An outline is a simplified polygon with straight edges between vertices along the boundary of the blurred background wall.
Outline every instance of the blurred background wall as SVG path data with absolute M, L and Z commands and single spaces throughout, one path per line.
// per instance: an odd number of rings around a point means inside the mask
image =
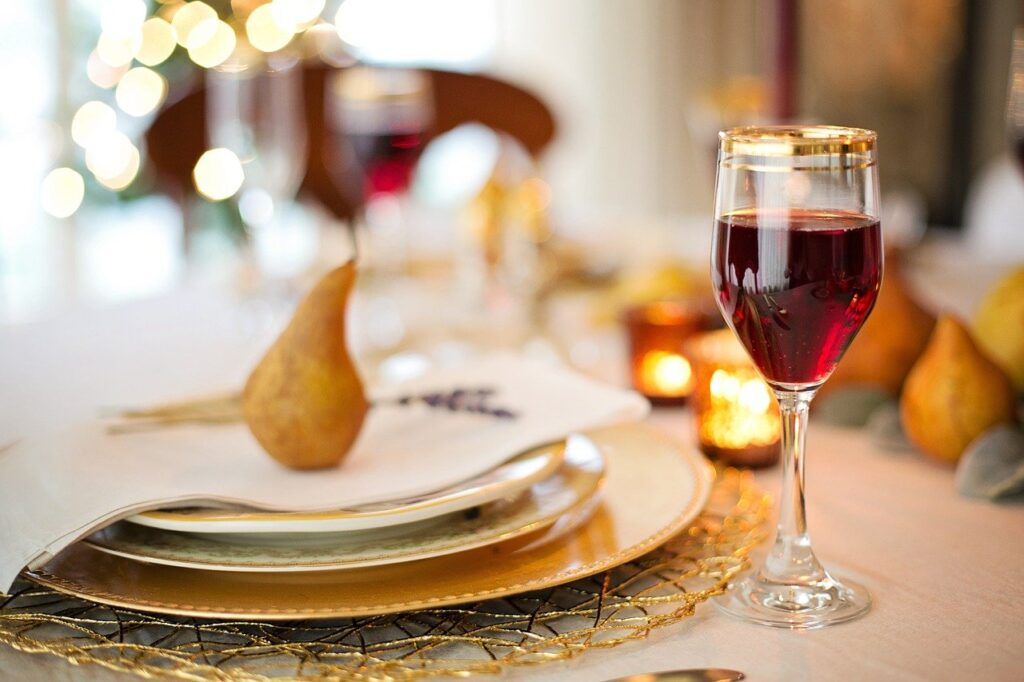
M 507 0 L 498 4 L 498 41 L 490 68 L 533 86 L 552 103 L 566 126 L 549 164 L 554 184 L 583 208 L 600 206 L 602 210 L 688 211 L 707 209 L 710 196 L 707 129 L 702 128 L 709 100 L 761 98 L 761 102 L 732 102 L 735 110 L 721 122 L 772 120 L 780 34 L 780 3 L 743 0 L 654 0 L 645 3 Z M 798 62 L 793 120 L 875 128 L 881 137 L 883 187 L 919 193 L 927 203 L 929 223 L 959 226 L 970 181 L 1006 148 L 1005 105 L 1013 27 L 1024 18 L 1024 3 L 1014 0 L 819 0 L 792 4 L 797 15 L 789 33 Z
M 569 213 L 655 214 L 710 209 L 712 197 L 710 134 L 695 121 L 714 87 L 735 76 L 761 73 L 760 61 L 772 38 L 765 33 L 771 18 L 754 0 L 713 1 L 590 2 L 586 0 L 502 0 L 498 3 L 499 31 L 493 62 L 494 71 L 532 86 L 554 106 L 563 133 L 552 152 L 548 167 L 555 194 L 565 201 Z
M 725 125 L 795 119 L 875 128 L 880 132 L 882 185 L 887 192 L 899 190 L 922 204 L 928 224 L 959 227 L 972 183 L 1006 151 L 1005 103 L 1012 30 L 1024 17 L 1024 3 L 1012 0 L 444 0 L 329 0 L 323 16 L 345 16 L 343 35 L 355 57 L 371 63 L 424 66 L 497 75 L 538 94 L 557 116 L 558 136 L 542 158 L 542 174 L 550 184 L 555 228 L 613 221 L 641 235 L 648 221 L 685 215 L 699 218 L 710 210 L 715 132 Z M 0 259 L 0 320 L 22 319 L 71 292 L 101 301 L 131 298 L 165 290 L 178 282 L 188 266 L 179 250 L 182 219 L 172 201 L 148 193 L 143 177 L 114 193 L 88 179 L 81 211 L 59 220 L 42 212 L 41 182 L 51 168 L 69 163 L 76 151 L 68 136 L 73 114 L 88 100 L 109 95 L 96 71 L 95 49 L 105 2 L 90 0 L 8 2 L 0 14 Z M 119 115 L 128 135 L 139 135 L 152 118 Z M 148 0 L 151 11 L 180 0 Z M 791 95 L 779 102 L 780 82 Z M 168 69 L 171 85 L 180 74 Z

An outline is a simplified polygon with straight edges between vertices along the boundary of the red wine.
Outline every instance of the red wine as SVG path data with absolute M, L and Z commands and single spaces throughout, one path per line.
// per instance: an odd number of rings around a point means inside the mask
M 882 250 L 880 226 L 876 219 L 853 213 L 797 211 L 745 211 L 722 217 L 716 226 L 713 280 L 721 310 L 767 381 L 774 384 L 819 384 L 828 378 L 874 306 L 881 280 Z
M 418 133 L 386 133 L 382 134 L 349 134 L 357 158 L 365 172 L 366 192 L 367 196 L 382 193 L 397 193 L 407 189 L 422 146 L 422 136 Z

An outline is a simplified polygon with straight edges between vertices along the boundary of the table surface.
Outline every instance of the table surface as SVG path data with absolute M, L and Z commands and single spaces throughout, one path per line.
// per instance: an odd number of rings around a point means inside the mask
M 697 667 L 727 667 L 747 672 L 748 679 L 881 680 L 1024 680 L 1024 504 L 993 504 L 961 498 L 954 491 L 953 470 L 911 453 L 893 453 L 878 448 L 864 433 L 811 423 L 807 472 L 809 524 L 817 552 L 827 567 L 856 578 L 871 590 L 875 606 L 864 619 L 807 633 L 778 630 L 735 621 L 705 603 L 691 619 L 653 632 L 648 639 L 607 650 L 591 651 L 571 661 L 511 671 L 505 677 L 553 680 L 598 680 L 640 672 Z M 81 310 L 44 322 L 0 332 L 0 444 L 26 432 L 94 415 L 97 406 L 136 405 L 238 384 L 258 353 L 251 329 L 240 337 L 238 319 L 229 319 L 211 298 L 190 293 L 158 301 L 91 311 Z M 0 680 L 99 680 L 128 679 L 97 666 L 73 666 L 53 656 L 20 653 L 5 647 L 0 650 Z M 649 421 L 681 439 L 691 440 L 689 415 L 678 409 L 656 410 Z M 757 474 L 759 484 L 776 492 L 780 476 L 777 468 Z M 161 349 L 160 371 L 154 370 L 153 349 Z

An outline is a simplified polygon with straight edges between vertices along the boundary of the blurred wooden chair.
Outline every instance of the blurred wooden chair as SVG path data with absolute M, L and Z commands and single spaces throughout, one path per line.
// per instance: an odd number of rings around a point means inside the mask
M 534 157 L 539 156 L 556 135 L 556 122 L 549 108 L 536 96 L 514 85 L 488 76 L 426 69 L 422 71 L 429 76 L 434 104 L 434 121 L 425 142 L 464 123 L 477 122 L 517 139 Z M 149 161 L 154 171 L 157 188 L 182 203 L 193 194 L 192 172 L 197 160 L 208 147 L 206 123 L 206 93 L 204 83 L 197 86 L 161 109 L 145 135 Z M 306 170 L 299 193 L 313 198 L 338 218 L 351 220 L 359 211 L 362 194 L 357 186 L 342 187 L 339 178 L 350 177 L 355 185 L 359 182 L 359 174 L 330 169 L 331 164 L 346 163 L 337 152 L 336 134 L 326 122 L 325 97 L 330 77 L 337 69 L 324 65 L 306 66 L 304 74 L 308 157 Z

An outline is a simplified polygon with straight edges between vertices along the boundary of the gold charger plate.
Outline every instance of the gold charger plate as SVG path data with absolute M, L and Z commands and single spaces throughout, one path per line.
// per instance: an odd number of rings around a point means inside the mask
M 563 522 L 514 541 L 444 557 L 365 569 L 277 574 L 214 572 L 146 564 L 102 553 L 77 543 L 41 568 L 24 573 L 30 580 L 68 594 L 120 607 L 196 617 L 283 620 L 305 618 L 357 617 L 458 604 L 550 587 L 597 573 L 650 551 L 686 527 L 704 507 L 712 485 L 713 469 L 695 449 L 685 446 L 644 424 L 605 429 L 588 435 L 606 456 L 607 474 L 603 497 L 590 519 L 567 534 Z

